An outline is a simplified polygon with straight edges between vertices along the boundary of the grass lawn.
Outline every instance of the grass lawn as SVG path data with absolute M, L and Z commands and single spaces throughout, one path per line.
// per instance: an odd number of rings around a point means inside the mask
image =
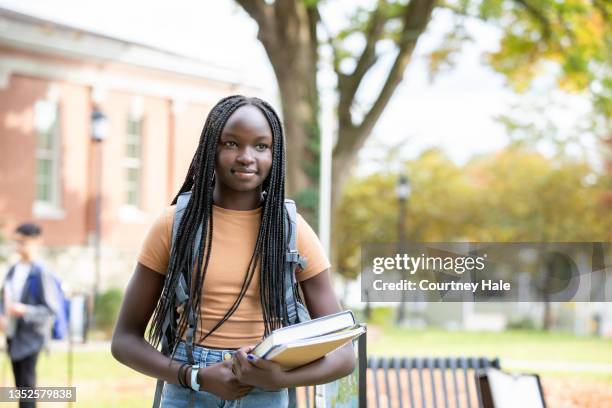
M 437 356 L 446 355 L 480 355 L 525 360 L 543 360 L 604 363 L 612 364 L 612 340 L 595 337 L 579 337 L 571 334 L 522 331 L 508 331 L 500 333 L 480 332 L 452 332 L 437 330 L 410 330 L 394 328 L 382 328 L 375 326 L 371 326 L 368 335 L 368 353 L 379 355 L 433 355 Z
M 567 334 L 514 331 L 499 333 L 448 332 L 436 330 L 409 330 L 392 327 L 383 327 L 370 324 L 368 335 L 368 354 L 394 356 L 500 356 L 502 367 L 511 368 L 503 361 L 554 362 L 567 362 L 581 370 L 538 369 L 534 370 L 549 377 L 587 381 L 592 379 L 612 385 L 612 374 L 589 369 L 590 365 L 612 366 L 612 341 L 593 337 L 579 337 Z M 117 363 L 112 357 L 109 350 L 103 348 L 92 351 L 75 351 L 74 356 L 73 385 L 77 387 L 77 407 L 105 408 L 114 407 L 130 408 L 150 406 L 154 391 L 155 381 Z M 51 385 L 64 386 L 68 384 L 67 352 L 56 351 L 47 355 L 41 354 L 38 367 L 40 385 Z M 1 361 L 2 386 L 13 386 L 11 368 L 4 354 Z M 68 404 L 45 403 L 45 407 L 67 407 Z
M 116 362 L 109 351 L 97 350 L 95 351 L 75 351 L 73 363 L 72 386 L 77 386 L 77 402 L 71 405 L 77 407 L 100 408 L 120 407 L 133 408 L 150 406 L 154 392 L 155 380 L 140 374 Z M 68 353 L 61 351 L 55 351 L 47 355 L 43 353 L 39 358 L 38 368 L 39 386 L 68 386 Z M 2 361 L 2 382 L 4 386 L 14 385 L 9 364 L 4 355 Z M 46 407 L 69 407 L 68 403 L 40 403 Z

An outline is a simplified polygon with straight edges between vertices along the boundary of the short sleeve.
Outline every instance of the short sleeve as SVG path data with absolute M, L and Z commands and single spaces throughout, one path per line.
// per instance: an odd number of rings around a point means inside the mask
M 172 222 L 174 214 L 175 206 L 171 206 L 166 208 L 157 218 L 150 227 L 144 240 L 139 254 L 136 260 L 143 265 L 161 274 L 166 274 L 170 251 L 172 230 Z
M 307 264 L 304 270 L 298 269 L 296 272 L 296 278 L 298 282 L 306 280 L 330 268 L 331 265 L 319 240 L 316 234 L 307 222 L 303 218 L 300 214 L 297 214 L 297 244 L 298 250 L 301 256 L 307 258 Z

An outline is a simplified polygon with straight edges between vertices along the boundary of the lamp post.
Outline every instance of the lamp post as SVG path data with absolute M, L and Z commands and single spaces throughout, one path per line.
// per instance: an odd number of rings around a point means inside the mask
M 103 168 L 102 161 L 102 143 L 108 135 L 108 117 L 102 112 L 98 106 L 94 106 L 91 116 L 91 139 L 94 144 L 96 151 L 96 155 L 97 167 L 96 171 L 97 181 L 94 214 L 95 223 L 94 226 L 94 279 L 92 299 L 92 315 L 95 324 L 95 302 L 98 296 L 101 265 L 101 217 L 102 195 L 102 172 Z
M 398 231 L 397 235 L 398 239 L 397 252 L 401 254 L 405 252 L 405 243 L 406 239 L 405 235 L 406 231 L 406 210 L 407 204 L 411 191 L 411 187 L 408 178 L 404 175 L 400 175 L 396 185 L 396 191 L 398 202 L 398 221 L 397 225 Z M 398 310 L 396 322 L 398 325 L 403 323 L 405 319 L 405 313 L 406 291 L 402 291 L 401 301 L 398 307 Z M 405 271 L 401 274 L 404 275 Z

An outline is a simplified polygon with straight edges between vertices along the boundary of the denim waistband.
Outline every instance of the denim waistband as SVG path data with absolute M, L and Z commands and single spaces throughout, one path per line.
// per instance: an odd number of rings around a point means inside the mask
M 217 349 L 202 347 L 204 346 L 194 345 L 193 350 L 193 356 L 195 363 L 199 362 L 201 367 L 207 367 L 222 361 L 231 359 L 236 351 L 233 349 Z M 174 360 L 188 362 L 185 342 L 181 341 L 178 345 L 174 356 Z

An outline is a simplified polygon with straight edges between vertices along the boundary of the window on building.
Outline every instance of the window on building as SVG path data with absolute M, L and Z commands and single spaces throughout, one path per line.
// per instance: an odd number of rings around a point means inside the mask
M 124 165 L 126 177 L 125 203 L 131 206 L 140 207 L 141 193 L 141 178 L 142 162 L 141 158 L 142 148 L 142 118 L 129 117 L 127 122 L 126 147 L 124 161 Z
M 36 201 L 41 204 L 56 208 L 60 208 L 60 179 L 59 175 L 60 147 L 59 107 L 57 102 L 45 101 L 38 101 L 35 105 L 35 127 L 37 135 L 36 166 Z

